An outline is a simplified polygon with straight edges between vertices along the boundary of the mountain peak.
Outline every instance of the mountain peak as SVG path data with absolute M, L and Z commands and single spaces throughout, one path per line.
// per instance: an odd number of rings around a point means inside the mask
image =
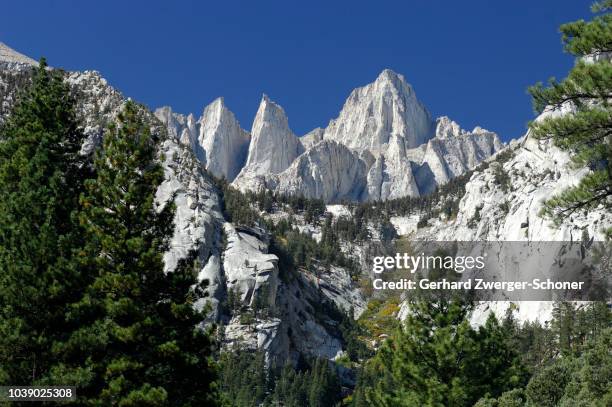
M 0 62 L 17 63 L 22 64 L 33 65 L 37 65 L 37 62 L 33 59 L 16 51 L 0 41 Z
M 302 146 L 299 140 L 289 128 L 288 119 L 282 107 L 273 101 L 264 94 L 254 120 L 251 132 L 252 137 L 246 162 L 247 167 L 251 166 L 250 175 L 274 174 L 285 170 L 302 151 Z
M 272 100 L 265 94 L 263 94 L 253 125 L 252 133 L 256 133 L 255 127 L 263 121 L 277 122 L 280 126 L 284 128 L 289 129 L 288 124 L 288 120 L 285 112 L 283 108 L 278 104 Z
M 405 77 L 401 74 L 399 74 L 392 70 L 387 68 L 382 71 L 376 79 L 372 85 L 377 85 L 382 88 L 385 88 L 388 84 L 393 88 L 397 89 L 401 93 L 413 93 L 412 86 L 406 82 Z
M 383 80 L 390 80 L 388 79 L 394 80 L 398 80 L 405 81 L 403 75 L 399 74 L 392 70 L 388 68 L 385 68 L 378 76 L 376 81 Z
M 404 138 L 406 148 L 414 148 L 426 142 L 433 134 L 433 123 L 429 113 L 417 98 L 413 89 L 405 80 L 403 76 L 389 69 L 384 69 L 379 75 L 374 82 L 352 91 L 344 105 L 337 119 L 332 120 L 325 132 L 324 138 L 330 138 L 358 151 L 368 150 L 375 155 L 385 150 L 392 135 L 396 135 Z

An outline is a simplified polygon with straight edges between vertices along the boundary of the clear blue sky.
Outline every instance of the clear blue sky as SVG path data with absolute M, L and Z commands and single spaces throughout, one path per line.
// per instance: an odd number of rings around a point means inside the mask
M 0 18 L 0 41 L 31 57 L 47 56 L 50 64 L 72 70 L 96 69 L 125 94 L 152 107 L 171 105 L 175 111 L 201 113 L 204 106 L 219 96 L 223 96 L 243 127 L 249 130 L 261 96 L 264 92 L 284 107 L 291 127 L 297 134 L 302 134 L 335 118 L 351 89 L 370 82 L 386 67 L 402 73 L 434 116 L 448 115 L 467 129 L 479 125 L 498 132 L 506 140 L 521 135 L 534 113 L 525 87 L 551 76 L 563 77 L 574 62 L 570 55 L 562 53 L 558 28 L 561 23 L 589 16 L 590 2 L 582 0 L 499 0 L 313 1 L 264 0 L 256 1 L 76 1 L 20 1 L 3 2 Z

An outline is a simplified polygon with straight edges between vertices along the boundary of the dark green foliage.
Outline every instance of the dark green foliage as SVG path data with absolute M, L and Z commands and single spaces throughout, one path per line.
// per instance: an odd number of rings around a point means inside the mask
M 509 391 L 505 392 L 497 399 L 488 397 L 483 398 L 478 401 L 473 407 L 521 407 L 525 406 L 526 401 L 526 397 L 522 389 L 514 389 Z
M 83 236 L 77 220 L 78 196 L 83 191 L 83 182 L 88 173 L 79 151 L 84 138 L 75 118 L 74 102 L 60 72 L 47 70 L 46 62 L 42 59 L 27 89 L 22 93 L 11 114 L 0 130 L 0 380 L 2 384 L 31 384 L 42 383 L 49 378 L 51 368 L 59 358 L 54 344 L 64 341 L 74 326 L 66 323 L 65 317 L 70 303 L 75 300 L 89 278 L 80 271 L 75 258 Z
M 222 353 L 220 364 L 220 390 L 225 404 L 235 407 L 274 406 L 301 407 L 307 406 L 320 407 L 331 407 L 337 405 L 341 399 L 341 387 L 335 368 L 328 361 L 321 359 L 313 360 L 303 366 L 296 368 L 288 363 L 280 371 L 273 367 L 267 368 L 263 352 L 255 352 L 239 349 L 234 351 Z
M 421 219 L 420 217 L 417 223 L 417 228 L 419 228 L 420 229 L 428 226 L 428 222 L 429 218 L 427 217 L 422 217 Z
M 601 332 L 598 336 L 589 341 L 583 352 L 578 358 L 576 363 L 577 369 L 571 374 L 571 379 L 565 388 L 564 395 L 561 401 L 561 405 L 566 406 L 581 406 L 592 405 L 607 406 L 612 405 L 612 328 Z
M 612 344 L 612 330 L 608 329 L 603 331 L 595 338 L 587 342 L 583 353 L 578 356 L 567 355 L 556 359 L 535 374 L 524 389 L 516 389 L 503 395 L 498 399 L 483 399 L 476 405 L 481 407 L 524 406 L 552 407 L 561 406 L 565 407 L 582 406 L 609 406 L 612 402 L 612 355 L 610 351 Z
M 216 180 L 223 195 L 223 211 L 227 220 L 236 224 L 240 224 L 248 226 L 256 225 L 260 220 L 260 215 L 251 206 L 252 202 L 248 196 L 233 188 L 223 179 L 221 180 Z
M 514 331 L 512 340 L 514 347 L 518 350 L 524 365 L 525 365 L 531 373 L 539 369 L 555 357 L 557 356 L 557 348 L 554 333 L 549 329 L 543 326 L 538 322 L 527 322 L 520 326 L 513 324 L 509 324 L 505 321 L 509 328 Z
M 266 397 L 270 387 L 264 354 L 261 352 L 253 352 L 241 349 L 231 352 L 225 352 L 221 354 L 219 364 L 219 389 L 225 404 L 237 407 L 258 406 Z
M 499 208 L 504 214 L 508 214 L 511 208 L 510 203 L 508 200 L 506 200 L 499 204 Z
M 526 388 L 526 394 L 529 400 L 535 403 L 539 406 L 546 407 L 554 407 L 558 404 L 564 393 L 565 388 L 571 379 L 572 371 L 576 369 L 576 362 L 571 358 L 565 358 L 557 361 L 551 365 L 546 367 L 540 372 L 532 378 Z
M 607 328 L 612 326 L 612 315 L 606 304 L 601 302 L 595 302 L 588 306 L 581 309 L 576 309 L 572 303 L 566 302 L 559 302 L 554 305 L 553 314 L 552 331 L 557 339 L 559 352 L 565 354 L 572 354 L 576 355 L 581 353 L 585 344 L 591 341 Z
M 481 219 L 480 211 L 482 210 L 482 206 L 477 206 L 474 213 L 467 223 L 467 226 L 472 229 L 476 227 L 480 221 Z
M 510 348 L 510 333 L 491 316 L 485 325 L 477 329 L 471 327 L 467 319 L 469 307 L 460 302 L 436 299 L 411 301 L 411 311 L 403 326 L 382 348 L 370 365 L 366 374 L 372 381 L 363 394 L 357 395 L 356 400 L 366 399 L 371 405 L 380 406 L 470 406 L 485 395 L 498 395 L 525 382 L 526 375 L 515 349 Z
M 366 331 L 364 327 L 357 322 L 354 318 L 354 311 L 351 309 L 348 314 L 342 313 L 341 322 L 339 326 L 345 346 L 347 355 L 351 361 L 363 361 L 372 356 L 372 351 L 366 346 L 361 337 L 366 335 Z
M 575 110 L 565 115 L 549 116 L 543 120 L 531 122 L 530 127 L 534 137 L 542 139 L 552 139 L 558 147 L 570 151 L 575 167 L 588 167 L 593 171 L 583 177 L 579 184 L 565 190 L 545 203 L 543 214 L 549 216 L 558 221 L 579 209 L 591 209 L 601 204 L 610 209 L 612 190 L 612 138 L 610 132 L 612 125 L 612 109 L 610 105 L 612 94 L 612 64 L 605 54 L 612 50 L 612 16 L 609 12 L 612 3 L 608 0 L 594 4 L 593 12 L 601 13 L 588 22 L 582 20 L 560 26 L 565 50 L 580 59 L 565 79 L 559 82 L 551 78 L 548 88 L 540 83 L 529 89 L 533 99 L 536 112 L 540 113 L 547 108 L 559 109 L 570 106 Z M 585 57 L 595 60 L 586 61 Z
M 518 348 L 532 375 L 526 386 L 503 394 L 498 398 L 488 397 L 481 399 L 477 405 L 481 407 L 523 406 L 527 407 L 538 406 L 565 406 L 609 406 L 612 402 L 612 343 L 612 313 L 605 303 L 595 302 L 577 309 L 572 303 L 559 303 L 555 305 L 554 316 L 550 329 L 534 323 L 520 327 L 506 320 L 504 324 L 514 331 L 513 338 L 514 346 Z
M 86 182 L 87 192 L 81 196 L 82 212 L 79 219 L 86 230 L 87 245 L 84 249 L 83 269 L 92 270 L 94 279 L 67 315 L 67 323 L 78 327 L 67 340 L 55 346 L 65 362 L 52 371 L 53 382 L 77 384 L 81 403 L 93 405 L 199 405 L 212 402 L 213 371 L 208 360 L 211 350 L 210 338 L 196 326 L 204 320 L 204 314 L 194 309 L 194 302 L 203 296 L 203 285 L 197 282 L 193 261 L 182 261 L 172 273 L 164 273 L 163 256 L 173 231 L 174 204 L 170 203 L 158 211 L 154 202 L 155 192 L 163 179 L 163 170 L 156 156 L 155 141 L 143 116 L 142 110 L 132 102 L 128 102 L 119 117 L 117 126 L 111 126 L 105 136 L 102 149 L 97 152 L 95 166 L 97 177 Z
M 506 172 L 501 164 L 496 164 L 495 166 L 491 166 L 493 169 L 494 179 L 496 184 L 501 186 L 501 187 L 504 192 L 508 192 L 511 188 L 510 181 L 510 175 Z

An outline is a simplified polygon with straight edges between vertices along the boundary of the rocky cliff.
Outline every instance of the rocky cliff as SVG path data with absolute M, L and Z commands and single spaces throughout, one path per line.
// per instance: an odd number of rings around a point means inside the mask
M 225 178 L 231 181 L 238 175 L 246 160 L 250 139 L 250 135 L 241 128 L 233 113 L 226 106 L 223 98 L 218 98 L 205 108 L 201 117 L 196 121 L 194 115 L 185 115 L 174 113 L 170 107 L 159 108 L 155 112 L 156 117 L 166 125 L 168 133 L 175 137 L 183 144 L 190 147 L 197 158 L 211 174 L 219 178 Z
M 199 278 L 208 280 L 210 297 L 196 303 L 197 307 L 210 306 L 209 320 L 223 325 L 222 343 L 227 347 L 239 344 L 254 349 L 263 349 L 268 356 L 282 361 L 307 356 L 336 357 L 342 353 L 343 345 L 333 321 L 316 314 L 311 304 L 329 302 L 347 306 L 346 297 L 363 308 L 363 298 L 350 282 L 347 271 L 336 267 L 326 278 L 333 290 L 320 291 L 313 280 L 303 277 L 285 281 L 281 279 L 277 256 L 269 252 L 269 235 L 264 229 L 246 228 L 242 225 L 229 223 L 223 216 L 223 195 L 205 168 L 222 163 L 200 156 L 194 146 L 200 146 L 203 153 L 243 148 L 249 136 L 240 129 L 232 114 L 224 107 L 222 100 L 217 100 L 205 109 L 202 119 L 176 114 L 168 107 L 147 115 L 153 133 L 160 137 L 159 155 L 163 160 L 165 179 L 156 193 L 156 204 L 163 206 L 173 199 L 176 206 L 174 231 L 169 250 L 164 254 L 165 270 L 171 273 L 180 260 L 195 253 L 200 265 Z M 88 137 L 81 153 L 88 154 L 100 145 L 106 125 L 115 119 L 127 98 L 113 88 L 95 71 L 65 73 L 65 79 L 76 97 L 78 117 Z M 28 83 L 32 70 L 32 61 L 16 58 L 17 52 L 4 50 L 0 60 L 0 103 L 4 108 L 0 121 L 8 114 L 19 90 Z M 220 166 L 221 176 L 231 176 L 232 168 Z M 228 309 L 230 299 L 234 300 L 235 310 Z

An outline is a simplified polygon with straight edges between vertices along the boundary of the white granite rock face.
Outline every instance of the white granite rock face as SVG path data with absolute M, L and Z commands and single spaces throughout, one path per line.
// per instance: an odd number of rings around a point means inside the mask
M 596 241 L 605 241 L 604 230 L 612 226 L 612 216 L 603 206 L 587 212 L 580 211 L 570 215 L 557 225 L 539 215 L 544 201 L 579 182 L 582 177 L 588 173 L 588 168 L 576 169 L 571 166 L 569 154 L 554 146 L 551 141 L 536 140 L 528 133 L 522 138 L 514 141 L 505 149 L 512 152 L 510 159 L 500 163 L 493 158 L 488 168 L 473 174 L 466 186 L 466 191 L 459 204 L 459 214 L 451 221 L 436 219 L 430 222 L 431 226 L 414 232 L 413 238 L 419 240 L 452 241 L 581 241 L 584 230 Z M 515 317 L 521 321 L 550 321 L 553 302 L 516 302 Z M 472 322 L 476 324 L 484 323 L 489 312 L 494 312 L 502 318 L 510 302 L 483 302 L 475 311 Z M 570 108 L 563 111 L 545 112 L 536 121 L 551 114 L 557 115 L 569 113 Z M 501 182 L 505 176 L 508 180 Z
M 503 144 L 495 133 L 477 127 L 472 132 L 464 131 L 456 122 L 450 121 L 447 117 L 438 118 L 436 137 L 427 142 L 420 165 L 416 171 L 416 175 L 421 193 L 431 192 L 435 186 L 445 184 L 450 180 L 474 168 L 481 162 L 487 159 L 503 148 Z
M 35 66 L 38 65 L 37 61 L 27 56 L 20 53 L 9 47 L 5 43 L 0 42 L 0 64 L 4 65 L 7 68 L 16 69 L 20 69 L 19 65 Z
M 474 174 L 466 187 L 466 192 L 460 203 L 459 212 L 455 221 L 450 224 L 437 226 L 435 235 L 441 240 L 448 238 L 459 240 L 546 241 L 561 241 L 580 240 L 583 228 L 598 240 L 603 240 L 602 228 L 611 221 L 610 217 L 603 209 L 573 214 L 567 220 L 557 227 L 540 215 L 543 201 L 559 193 L 568 187 L 576 184 L 589 171 L 585 169 L 572 169 L 569 165 L 570 159 L 568 154 L 554 146 L 548 141 L 539 141 L 528 136 L 508 147 L 515 150 L 513 158 L 502 164 L 494 162 L 486 170 Z M 500 185 L 497 174 L 505 174 L 509 177 L 506 186 Z M 477 210 L 481 219 L 471 228 L 469 224 Z
M 338 118 L 331 121 L 325 131 L 324 138 L 334 140 L 356 150 L 367 150 L 376 155 L 385 150 L 392 136 L 402 137 L 406 148 L 414 148 L 426 142 L 433 134 L 433 124 L 430 114 L 426 109 L 417 99 L 414 91 L 410 85 L 406 83 L 404 77 L 386 68 L 373 83 L 354 90 L 346 101 Z
M 164 257 L 166 271 L 172 271 L 181 259 L 187 258 L 192 252 L 197 252 L 201 262 L 206 268 L 210 256 L 218 253 L 218 242 L 220 238 L 220 226 L 223 222 L 218 191 L 209 179 L 201 170 L 198 163 L 186 148 L 182 146 L 174 140 L 167 140 L 162 144 L 161 149 L 166 159 L 163 164 L 166 177 L 156 192 L 156 201 L 159 205 L 163 205 L 173 198 L 176 206 L 175 221 L 175 233 L 171 240 L 169 250 Z M 211 279 L 216 280 L 217 276 Z
M 413 175 L 412 163 L 407 156 L 403 137 L 392 136 L 386 151 L 379 155 L 367 174 L 367 185 L 368 190 L 367 199 L 372 200 L 384 200 L 398 198 L 405 196 L 419 196 L 420 194 L 416 181 Z
M 173 113 L 170 107 L 163 107 L 156 110 L 154 115 L 167 126 L 168 133 L 177 138 L 182 144 L 191 146 L 194 154 L 210 173 L 217 177 L 222 177 L 230 181 L 234 179 L 244 165 L 251 136 L 241 128 L 233 113 L 226 106 L 223 98 L 218 98 L 205 108 L 201 117 L 196 121 L 193 115 L 184 115 Z
M 334 148 L 328 139 L 316 142 L 320 131 L 312 131 L 303 143 L 307 147 L 305 152 L 298 157 L 287 170 L 275 175 L 254 171 L 249 167 L 245 167 L 234 184 L 238 189 L 256 191 L 262 188 L 270 189 L 280 193 L 300 195 L 313 198 L 320 198 L 330 202 L 346 199 L 355 201 L 392 199 L 407 196 L 419 196 L 433 191 L 437 185 L 441 185 L 471 169 L 501 149 L 503 145 L 496 134 L 479 128 L 471 132 L 464 131 L 454 122 L 450 122 L 456 131 L 439 132 L 437 136 L 417 148 L 406 149 L 405 138 L 393 135 L 383 149 L 376 155 L 368 150 L 356 151 L 336 142 Z M 352 189 L 347 183 L 351 178 L 355 184 Z M 348 167 L 343 171 L 339 170 L 340 164 Z M 362 162 L 365 167 L 365 172 L 361 171 Z M 357 193 L 365 186 L 363 192 Z M 340 159 L 338 152 L 342 152 Z M 352 170 L 358 168 L 357 172 Z
M 224 230 L 227 241 L 227 246 L 223 256 L 223 267 L 227 290 L 235 290 L 245 305 L 253 306 L 256 299 L 274 311 L 278 286 L 278 257 L 273 254 L 267 254 L 268 246 L 262 233 L 251 229 L 239 229 L 229 223 L 224 223 Z
M 185 115 L 173 112 L 172 108 L 168 106 L 164 106 L 155 110 L 154 114 L 166 127 L 168 134 L 174 139 L 179 141 L 182 145 L 190 147 L 193 151 L 197 158 L 203 155 L 202 154 L 197 141 L 198 130 L 195 118 L 193 114 Z
M 253 137 L 246 165 L 233 184 L 242 191 L 266 188 L 279 192 L 321 198 L 329 202 L 341 199 L 362 200 L 385 200 L 408 196 L 418 196 L 431 192 L 438 186 L 474 167 L 504 146 L 496 134 L 477 128 L 470 132 L 461 129 L 458 124 L 445 117 L 440 118 L 435 126 L 428 112 L 417 99 L 414 92 L 401 75 L 385 69 L 373 83 L 353 91 L 347 100 L 338 118 L 331 121 L 326 129 L 316 129 L 299 139 L 300 145 L 295 147 L 295 138 L 289 129 L 286 117 L 280 107 L 264 97 L 253 127 Z M 330 148 L 330 144 L 321 145 L 322 141 L 333 141 L 355 153 L 353 160 L 359 160 L 365 164 L 365 172 L 361 175 L 361 164 L 351 165 L 346 169 L 355 184 L 349 194 L 346 173 L 338 172 L 338 148 Z M 359 173 L 351 173 L 354 167 L 359 167 Z M 355 193 L 365 185 L 363 193 Z M 349 157 L 349 153 L 343 152 L 343 157 Z
M 239 345 L 253 350 L 257 349 L 265 351 L 268 362 L 273 361 L 280 362 L 297 359 L 297 355 L 301 354 L 332 359 L 342 353 L 342 345 L 339 339 L 330 334 L 320 321 L 316 320 L 311 304 L 321 302 L 321 296 L 347 310 L 353 305 L 360 313 L 365 306 L 363 299 L 352 287 L 348 273 L 344 269 L 335 268 L 326 277 L 324 281 L 313 281 L 312 276 L 299 275 L 284 282 L 279 279 L 278 256 L 268 253 L 268 238 L 265 231 L 258 229 L 238 227 L 226 222 L 224 227 L 227 243 L 227 247 L 223 254 L 223 278 L 227 292 L 233 291 L 237 295 L 243 307 L 253 310 L 257 307 L 261 310 L 254 321 L 245 322 L 241 315 L 233 315 L 226 324 L 224 341 L 226 348 Z
M 277 104 L 264 95 L 262 99 L 254 121 L 251 133 L 252 139 L 248 153 L 245 170 L 257 175 L 276 174 L 281 172 L 290 166 L 297 156 L 303 152 L 303 148 L 297 136 L 290 130 L 287 117 L 283 109 Z
M 316 128 L 299 139 L 305 149 L 307 150 L 316 144 L 323 139 L 324 132 L 325 130 L 321 128 Z
M 325 140 L 315 145 L 295 160 L 291 166 L 276 177 L 273 190 L 282 194 L 301 195 L 305 197 L 322 199 L 327 202 L 335 202 L 343 200 L 355 201 L 360 199 L 365 189 L 366 165 L 354 152 L 342 145 L 332 141 Z
M 207 170 L 217 177 L 224 177 L 231 182 L 239 173 L 245 162 L 247 155 L 250 139 L 250 135 L 241 128 L 233 113 L 226 107 L 223 98 L 219 98 L 206 107 L 201 118 L 198 122 L 199 126 L 198 143 L 204 155 L 200 160 L 205 163 Z
M 85 71 L 83 72 L 68 72 L 66 81 L 78 95 L 77 112 L 79 118 L 83 124 L 85 133 L 88 137 L 82 148 L 82 153 L 89 154 L 102 142 L 103 133 L 110 122 L 116 118 L 126 100 L 120 92 L 108 85 L 107 81 L 96 71 Z

